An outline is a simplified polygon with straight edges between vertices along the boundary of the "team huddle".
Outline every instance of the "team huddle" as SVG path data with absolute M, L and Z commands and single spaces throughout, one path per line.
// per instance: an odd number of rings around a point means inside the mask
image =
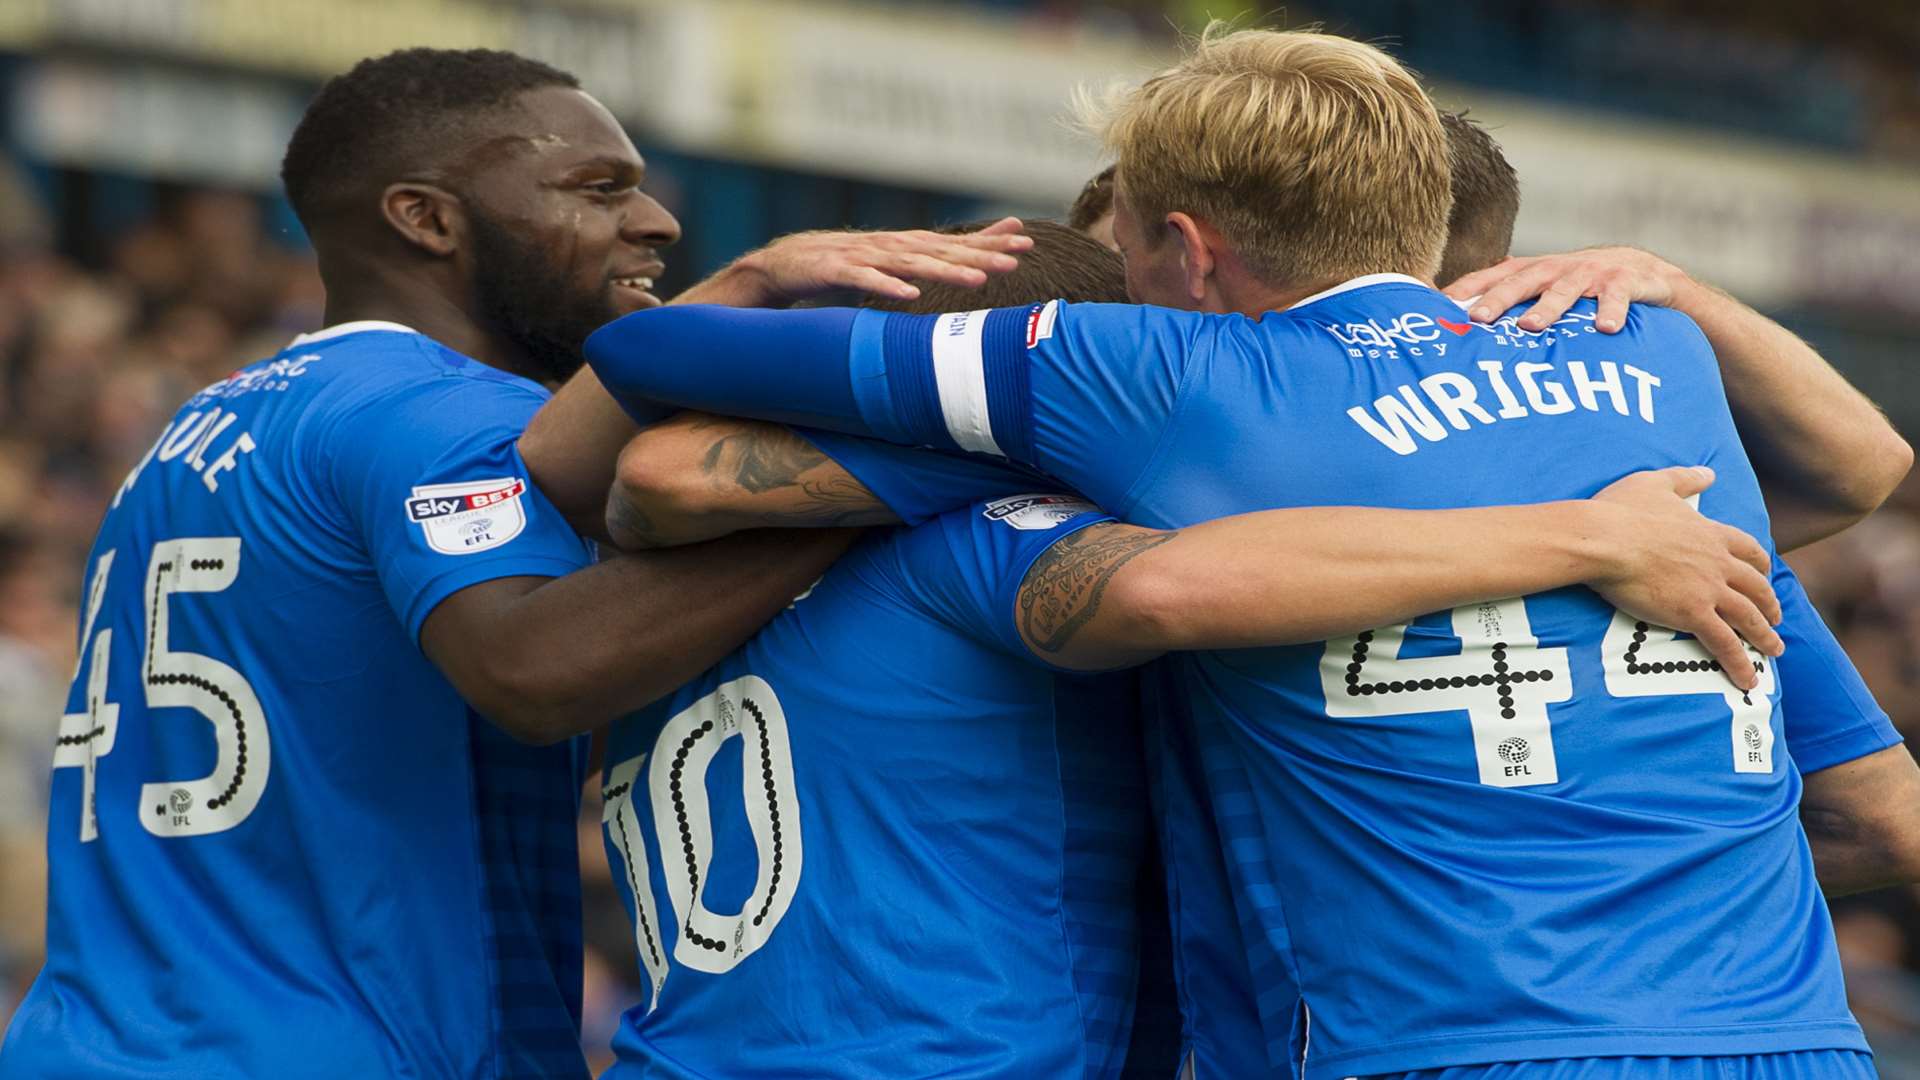
M 582 1077 L 580 885 L 574 819 L 596 768 L 604 843 L 632 925 L 640 990 L 614 1036 L 615 1077 L 1420 1078 L 1424 1080 L 1729 1080 L 1876 1075 L 1848 1002 L 1824 895 L 1920 880 L 1920 772 L 1779 556 L 1868 514 L 1905 474 L 1912 454 L 1872 405 L 1788 331 L 1649 255 L 1621 249 L 1507 260 L 1520 191 L 1496 144 L 1377 48 L 1326 34 L 1209 33 L 1175 66 L 1087 111 L 1112 160 L 1062 224 L 1001 220 L 936 232 L 798 234 L 772 242 L 664 305 L 651 291 L 680 225 L 643 190 L 644 164 L 614 118 L 564 71 L 502 52 L 412 49 L 365 61 L 323 87 L 289 142 L 282 179 L 320 259 L 329 324 L 189 399 L 120 488 L 86 565 L 78 663 L 54 761 L 47 960 L 0 1047 L 7 1077 Z

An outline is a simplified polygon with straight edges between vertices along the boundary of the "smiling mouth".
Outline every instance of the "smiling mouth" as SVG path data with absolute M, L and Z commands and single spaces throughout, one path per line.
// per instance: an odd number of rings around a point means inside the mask
M 651 291 L 655 281 L 652 277 L 640 276 L 624 276 L 611 279 L 613 284 L 627 288 L 645 292 Z

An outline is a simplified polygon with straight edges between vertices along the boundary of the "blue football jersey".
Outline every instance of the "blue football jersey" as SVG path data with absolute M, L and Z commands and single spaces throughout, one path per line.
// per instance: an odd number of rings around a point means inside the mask
M 957 507 L 1031 491 L 1059 489 L 1060 483 L 1033 470 L 1013 465 L 1004 460 L 967 453 L 910 448 L 878 440 L 813 429 L 794 428 L 793 433 L 806 440 L 859 481 L 907 525 L 917 525 Z
M 1762 689 L 1735 693 L 1696 643 L 1620 615 L 1583 588 L 1463 608 L 1313 646 L 1189 655 L 1171 659 L 1206 771 L 1270 1059 L 1299 1058 L 1308 1077 L 1337 1076 L 1515 1059 L 1626 1054 L 1708 1055 L 1865 1046 L 1846 1006 L 1832 933 L 1797 816 L 1798 774 L 1778 745 L 1784 673 L 1756 656 Z M 1056 305 L 936 316 L 809 312 L 799 338 L 813 360 L 786 355 L 780 402 L 743 383 L 746 363 L 708 367 L 691 359 L 735 355 L 779 332 L 780 320 L 728 323 L 707 353 L 687 339 L 720 321 L 695 315 L 650 329 L 635 318 L 599 332 L 602 378 L 621 388 L 635 332 L 671 356 L 631 381 L 680 405 L 756 414 L 902 442 L 1000 455 L 1043 469 L 1129 521 L 1166 528 L 1258 508 L 1345 504 L 1435 509 L 1585 496 L 1633 469 L 1708 463 L 1720 477 L 1700 502 L 1707 514 L 1765 538 L 1765 508 L 1728 414 L 1712 352 L 1695 326 L 1673 311 L 1636 307 L 1623 334 L 1597 334 L 1588 302 L 1543 332 L 1470 324 L 1457 304 L 1411 278 L 1375 274 L 1258 319 L 1126 306 Z M 1790 635 L 1817 639 L 1810 608 L 1790 604 Z M 1783 565 L 1775 573 L 1785 600 L 1795 590 Z M 1859 712 L 1842 727 L 1874 728 Z
M 1290 976 L 1285 970 L 1254 972 L 1235 908 L 1224 835 L 1229 835 L 1251 806 L 1245 774 L 1232 763 L 1205 759 L 1199 752 L 1183 691 L 1170 664 L 1163 660 L 1142 668 L 1142 725 L 1146 734 L 1149 783 L 1162 865 L 1178 1005 L 1182 1020 L 1187 1080 L 1255 1076 L 1288 1077 L 1296 1074 L 1286 1053 L 1271 1057 L 1259 1023 L 1262 996 L 1290 1001 L 1298 997 Z
M 1174 1076 L 1225 1077 L 1258 1075 L 1269 1068 L 1254 1006 L 1254 985 L 1233 914 L 1231 894 L 1204 770 L 1192 748 L 1189 728 L 1175 718 L 1184 715 L 1184 702 L 1159 662 L 1140 668 L 1140 719 L 1146 747 L 1149 803 L 1155 824 L 1147 872 L 1159 878 L 1144 883 L 1139 906 L 1141 973 L 1124 1080 L 1146 1080 Z M 916 525 L 953 506 L 1010 494 L 1032 486 L 1038 474 L 1000 459 L 969 453 L 915 450 L 872 439 L 804 428 L 794 430 L 859 480 L 904 521 Z M 1244 786 L 1230 771 L 1211 782 Z M 1179 1072 L 1190 1061 L 1192 1073 Z
M 579 1044 L 580 920 L 575 819 L 585 762 L 580 742 L 529 748 L 476 716 L 415 645 L 420 623 L 451 592 L 502 575 L 559 576 L 588 564 L 591 552 L 529 483 L 514 443 L 547 393 L 392 324 L 347 324 L 305 338 L 189 399 L 113 500 L 86 567 L 80 662 L 61 725 L 52 788 L 47 959 L 0 1048 L 0 1074 L 23 1077 L 586 1076 Z
M 614 725 L 609 742 L 603 820 L 608 853 L 631 917 L 646 990 L 617 1031 L 615 1077 L 1115 1077 L 1127 1047 L 1137 967 L 1135 900 L 1147 814 L 1132 678 L 1057 675 L 1030 659 L 1015 629 L 1015 593 L 1030 563 L 1053 542 L 1106 518 L 1075 499 L 1034 494 L 953 512 L 918 528 L 870 535 L 748 644 L 669 698 Z

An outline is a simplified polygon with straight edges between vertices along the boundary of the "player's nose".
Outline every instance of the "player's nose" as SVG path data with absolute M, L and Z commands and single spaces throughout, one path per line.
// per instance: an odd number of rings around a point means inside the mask
M 632 243 L 655 247 L 670 246 L 681 238 L 681 225 L 669 211 L 650 195 L 640 192 L 635 197 L 622 223 L 621 237 Z

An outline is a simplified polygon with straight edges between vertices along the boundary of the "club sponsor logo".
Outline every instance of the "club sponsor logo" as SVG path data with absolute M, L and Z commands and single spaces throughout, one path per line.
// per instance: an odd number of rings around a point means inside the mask
M 1389 348 L 1414 345 L 1439 339 L 1441 332 L 1434 318 L 1418 312 L 1410 312 L 1398 316 L 1383 324 L 1377 319 L 1368 319 L 1362 322 L 1332 323 L 1321 324 L 1340 343 L 1349 347 Z
M 1098 507 L 1075 496 L 1060 494 L 1028 494 L 999 499 L 988 503 L 982 513 L 988 519 L 1021 530 L 1049 530 L 1082 514 L 1097 511 Z
M 311 365 L 323 359 L 320 354 L 305 354 L 291 357 L 283 357 L 232 372 L 224 379 L 202 389 L 193 400 L 197 402 L 215 398 L 228 399 L 259 392 L 285 392 L 291 388 L 293 380 L 308 373 Z
M 1350 358 L 1396 360 L 1408 357 L 1443 356 L 1452 341 L 1475 333 L 1491 335 L 1495 345 L 1532 349 L 1552 346 L 1561 340 L 1596 333 L 1593 313 L 1569 311 L 1552 325 L 1538 331 L 1520 328 L 1517 316 L 1505 315 L 1490 324 L 1478 324 L 1464 318 L 1458 321 L 1411 311 L 1384 321 L 1378 318 L 1344 322 L 1322 322 L 1316 323 L 1344 347 Z
M 527 487 L 523 478 L 500 478 L 484 480 L 414 487 L 405 507 L 410 520 L 420 526 L 429 547 L 438 552 L 453 555 L 470 554 L 495 548 L 515 538 L 527 524 L 522 499 Z

